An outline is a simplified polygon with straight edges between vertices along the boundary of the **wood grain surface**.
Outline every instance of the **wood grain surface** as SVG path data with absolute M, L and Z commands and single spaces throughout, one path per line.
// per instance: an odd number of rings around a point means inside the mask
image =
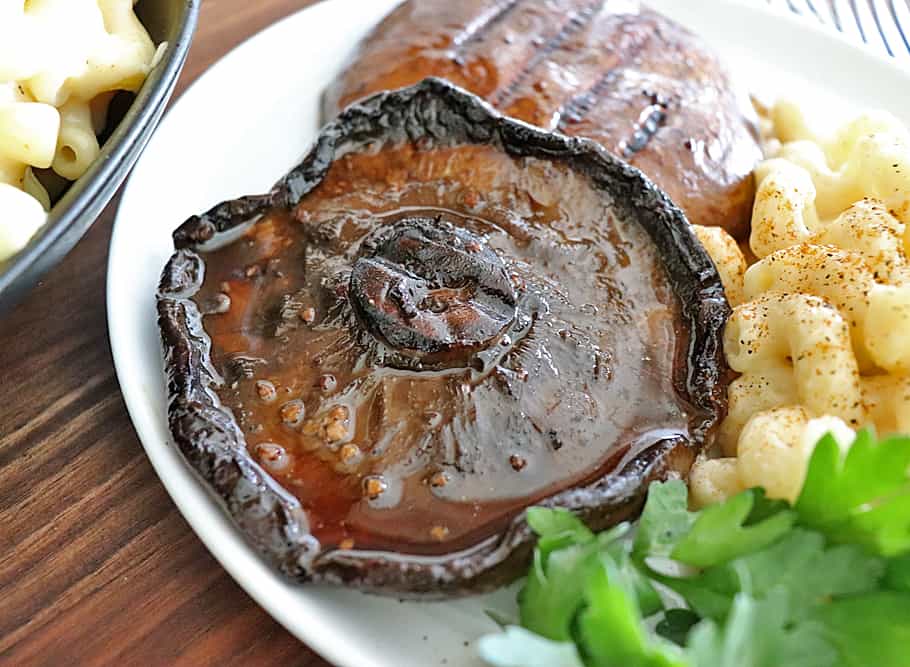
M 105 265 L 116 201 L 106 210 L 83 241 L 12 313 L 0 320 L 0 592 L 0 665 L 296 665 L 322 667 L 327 665 L 262 611 L 213 559 L 177 511 L 146 458 L 127 415 L 114 372 L 107 335 L 105 304 Z M 312 3 L 305 0 L 204 0 L 198 31 L 177 94 L 231 47 L 280 17 Z

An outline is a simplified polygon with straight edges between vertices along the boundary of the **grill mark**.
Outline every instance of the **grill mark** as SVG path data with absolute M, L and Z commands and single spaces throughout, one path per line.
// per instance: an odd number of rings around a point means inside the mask
M 499 0 L 478 17 L 468 24 L 453 38 L 453 44 L 456 48 L 456 52 L 460 54 L 470 45 L 482 39 L 490 29 L 506 18 L 523 0 Z
M 515 93 L 541 63 L 545 62 L 550 55 L 576 33 L 586 27 L 590 23 L 605 4 L 606 0 L 597 0 L 571 16 L 569 20 L 534 54 L 526 65 L 520 69 L 509 83 L 499 89 L 490 101 L 495 108 L 503 108 L 511 101 Z
M 627 158 L 644 149 L 665 123 L 669 106 L 668 101 L 664 98 L 656 94 L 651 94 L 652 103 L 641 112 L 638 123 L 633 126 L 633 132 L 631 138 L 620 142 L 619 147 L 622 157 Z
M 579 123 L 591 112 L 622 71 L 624 63 L 632 61 L 647 48 L 654 32 L 649 32 L 644 40 L 639 41 L 632 49 L 621 54 L 621 60 L 599 78 L 595 84 L 587 90 L 573 97 L 557 111 L 559 119 L 557 130 L 566 133 L 568 123 Z M 643 94 L 648 97 L 649 104 L 640 112 L 638 122 L 633 124 L 631 137 L 620 141 L 617 146 L 623 158 L 627 158 L 644 149 L 650 141 L 665 124 L 669 108 L 669 101 L 663 96 L 643 90 Z
M 594 107 L 604 92 L 606 92 L 617 77 L 622 65 L 620 64 L 609 70 L 600 77 L 591 88 L 574 96 L 557 111 L 559 117 L 558 130 L 564 131 L 568 123 L 580 123 Z

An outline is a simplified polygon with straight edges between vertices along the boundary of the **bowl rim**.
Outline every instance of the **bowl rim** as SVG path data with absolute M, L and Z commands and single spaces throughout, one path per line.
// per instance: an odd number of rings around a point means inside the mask
M 13 308 L 39 279 L 65 257 L 92 225 L 115 194 L 150 138 L 174 90 L 176 82 L 185 62 L 198 20 L 201 0 L 181 0 L 177 18 L 166 37 L 167 46 L 158 64 L 152 69 L 123 118 L 102 147 L 99 155 L 83 176 L 76 180 L 61 199 L 52 207 L 44 224 L 21 250 L 0 263 L 0 314 Z

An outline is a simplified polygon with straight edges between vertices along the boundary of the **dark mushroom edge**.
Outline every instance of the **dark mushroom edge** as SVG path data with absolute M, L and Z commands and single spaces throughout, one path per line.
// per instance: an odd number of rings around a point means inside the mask
M 214 388 L 222 380 L 211 361 L 211 342 L 193 298 L 202 285 L 206 263 L 193 249 L 237 235 L 270 209 L 293 207 L 323 180 L 334 160 L 378 142 L 415 142 L 423 140 L 492 145 L 514 158 L 530 157 L 560 162 L 588 178 L 595 188 L 608 192 L 645 230 L 658 251 L 670 285 L 680 305 L 688 345 L 677 345 L 674 384 L 677 392 L 690 408 L 689 438 L 673 435 L 661 439 L 597 480 L 556 493 L 537 504 L 570 509 L 596 530 L 634 517 L 642 505 L 649 481 L 686 475 L 698 451 L 707 443 L 726 408 L 726 389 L 729 373 L 722 353 L 721 332 L 730 311 L 716 269 L 693 234 L 682 212 L 638 170 L 614 157 L 593 141 L 549 133 L 503 116 L 479 98 L 442 80 L 429 78 L 409 88 L 380 93 L 348 108 L 322 129 L 307 156 L 268 193 L 224 202 L 182 224 L 173 234 L 176 251 L 164 269 L 156 301 L 167 376 L 169 426 L 177 446 L 255 548 L 283 574 L 294 581 L 348 584 L 367 590 L 398 595 L 443 596 L 488 590 L 509 582 L 523 571 L 535 539 L 522 511 L 512 519 L 505 530 L 459 552 L 438 556 L 422 556 L 376 551 L 324 550 L 309 529 L 308 516 L 296 498 L 273 479 L 247 451 L 244 435 L 231 411 L 222 405 Z

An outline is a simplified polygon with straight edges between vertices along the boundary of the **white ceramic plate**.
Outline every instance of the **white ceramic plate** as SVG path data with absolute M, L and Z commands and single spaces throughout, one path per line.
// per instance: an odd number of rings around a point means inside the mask
M 166 116 L 135 169 L 123 196 L 111 242 L 107 299 L 111 344 L 122 391 L 138 435 L 164 484 L 193 529 L 240 585 L 285 627 L 332 662 L 347 667 L 429 667 L 435 665 L 477 666 L 471 641 L 497 628 L 483 610 L 514 611 L 514 587 L 488 596 L 443 603 L 398 602 L 344 590 L 290 586 L 270 571 L 235 531 L 171 445 L 166 426 L 163 379 L 153 297 L 161 268 L 172 251 L 170 233 L 183 219 L 224 199 L 264 191 L 302 155 L 317 128 L 319 95 L 365 33 L 399 0 L 330 0 L 285 19 L 241 45 L 202 76 Z M 876 55 L 847 45 L 836 35 L 758 6 L 727 0 L 652 0 L 651 5 L 678 19 L 710 41 L 723 54 L 743 84 L 762 91 L 779 91 L 807 96 L 817 105 L 841 110 L 854 106 L 887 108 L 910 122 L 905 102 L 910 75 Z

